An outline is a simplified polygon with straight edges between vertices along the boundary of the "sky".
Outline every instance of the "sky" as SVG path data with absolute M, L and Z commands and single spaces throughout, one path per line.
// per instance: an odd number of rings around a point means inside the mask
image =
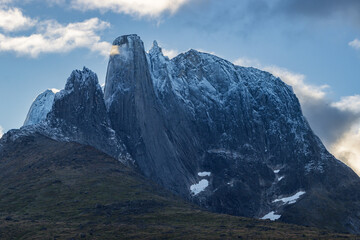
M 52 88 L 62 89 L 72 70 L 86 66 L 98 74 L 100 84 L 104 83 L 109 54 L 112 41 L 120 35 L 135 33 L 141 37 L 147 50 L 151 48 L 153 40 L 157 40 L 166 55 L 171 58 L 182 52 L 192 49 L 212 53 L 239 65 L 256 67 L 270 72 L 292 86 L 301 103 L 303 112 L 314 131 L 322 140 L 330 152 L 360 173 L 360 13 L 360 1 L 356 0 L 214 0 L 0 0 L 0 136 L 10 129 L 21 127 L 33 100 L 44 90 Z

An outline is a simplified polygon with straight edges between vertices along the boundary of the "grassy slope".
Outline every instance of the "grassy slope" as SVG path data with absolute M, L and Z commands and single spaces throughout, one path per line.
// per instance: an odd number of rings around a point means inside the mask
M 332 233 L 316 229 L 280 223 L 209 213 L 183 201 L 149 181 L 133 170 L 125 167 L 115 160 L 92 148 L 72 143 L 59 143 L 40 136 L 26 138 L 7 147 L 7 152 L 0 156 L 0 239 L 184 239 L 315 239 L 356 238 L 349 235 Z

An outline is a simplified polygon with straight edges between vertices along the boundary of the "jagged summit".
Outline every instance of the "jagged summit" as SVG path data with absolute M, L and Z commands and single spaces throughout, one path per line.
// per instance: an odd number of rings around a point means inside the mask
M 28 135 L 34 133 L 40 133 L 55 140 L 68 142 L 71 141 L 92 146 L 112 156 L 127 165 L 131 165 L 133 162 L 124 145 L 119 137 L 111 127 L 104 100 L 104 95 L 96 74 L 84 66 L 83 70 L 74 70 L 68 78 L 64 89 L 55 94 L 50 91 L 44 92 L 51 95 L 43 101 L 35 101 L 32 108 L 30 109 L 29 116 L 46 109 L 40 118 L 34 120 L 35 124 L 27 124 L 22 128 L 22 132 L 14 133 L 10 135 Z
M 149 54 L 152 55 L 163 55 L 162 50 L 161 46 L 160 48 L 156 40 L 153 41 L 153 45 L 152 47 L 149 51 Z
M 154 40 L 153 43 L 153 48 L 159 48 L 159 46 L 156 40 Z
M 80 70 L 74 70 L 69 77 L 65 86 L 65 90 L 69 90 L 80 89 L 84 85 L 93 85 L 98 86 L 99 84 L 97 75 L 89 69 L 84 66 L 82 71 Z
M 123 35 L 117 38 L 113 41 L 113 45 L 116 45 L 120 46 L 126 44 L 131 44 L 131 43 L 136 41 L 141 42 L 142 42 L 142 41 L 138 35 L 136 34 L 131 34 L 127 35 Z

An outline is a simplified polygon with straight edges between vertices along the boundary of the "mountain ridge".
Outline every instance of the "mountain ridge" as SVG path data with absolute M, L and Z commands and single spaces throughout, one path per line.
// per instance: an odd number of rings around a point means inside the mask
M 137 167 L 144 175 L 180 196 L 214 212 L 258 218 L 277 216 L 282 221 L 358 233 L 360 228 L 360 179 L 352 170 L 331 155 L 311 129 L 302 112 L 300 104 L 291 87 L 269 73 L 257 69 L 240 67 L 213 55 L 192 50 L 171 59 L 165 57 L 157 43 L 146 54 L 142 40 L 135 34 L 121 36 L 115 40 L 108 67 L 104 95 L 97 81 L 85 88 L 75 85 L 68 100 L 61 100 L 62 92 L 56 94 L 52 110 L 47 115 L 45 121 L 22 128 L 38 132 L 61 141 L 73 141 L 93 146 L 130 165 Z M 87 73 L 92 81 L 96 78 L 85 69 L 69 76 L 68 83 L 81 78 Z M 85 107 L 85 111 L 78 112 L 78 106 Z M 55 130 L 61 133 L 53 136 Z M 103 140 L 96 139 L 99 135 Z

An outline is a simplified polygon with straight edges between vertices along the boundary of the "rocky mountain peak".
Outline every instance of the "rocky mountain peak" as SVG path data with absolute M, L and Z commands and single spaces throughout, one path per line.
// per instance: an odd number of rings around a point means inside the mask
M 33 113 L 41 113 L 41 117 L 36 118 L 32 117 L 28 119 L 35 119 L 36 125 L 27 124 L 18 132 L 14 132 L 13 135 L 30 135 L 34 133 L 39 133 L 55 140 L 63 142 L 70 142 L 70 141 L 92 146 L 112 156 L 127 165 L 132 165 L 133 161 L 127 151 L 125 146 L 122 141 L 116 133 L 111 127 L 104 100 L 104 95 L 101 86 L 99 85 L 97 75 L 85 66 L 82 70 L 74 70 L 68 78 L 64 89 L 59 92 L 55 93 L 47 91 L 43 94 L 46 98 L 40 95 L 38 100 L 34 102 L 32 109 L 30 109 L 29 116 L 36 115 Z M 26 123 L 31 123 L 27 120 Z
M 113 41 L 113 45 L 121 46 L 124 45 L 132 46 L 135 43 L 133 42 L 137 42 L 142 43 L 142 41 L 138 35 L 136 34 L 130 34 L 128 35 L 124 35 L 120 36 Z
M 97 75 L 89 69 L 84 66 L 82 71 L 80 70 L 75 70 L 73 71 L 68 79 L 64 90 L 68 91 L 75 90 L 79 90 L 85 86 L 89 87 L 93 87 L 97 88 L 99 85 Z
M 37 97 L 32 104 L 30 108 L 25 121 L 24 122 L 24 126 L 27 126 L 37 124 L 45 120 L 47 115 L 50 111 L 52 107 L 54 101 L 55 95 L 59 90 L 55 89 L 49 89 L 37 96 Z
M 163 56 L 162 48 L 159 46 L 156 40 L 153 41 L 153 45 L 152 47 L 149 51 L 149 55 L 151 55 L 153 57 L 158 56 L 156 57 Z

